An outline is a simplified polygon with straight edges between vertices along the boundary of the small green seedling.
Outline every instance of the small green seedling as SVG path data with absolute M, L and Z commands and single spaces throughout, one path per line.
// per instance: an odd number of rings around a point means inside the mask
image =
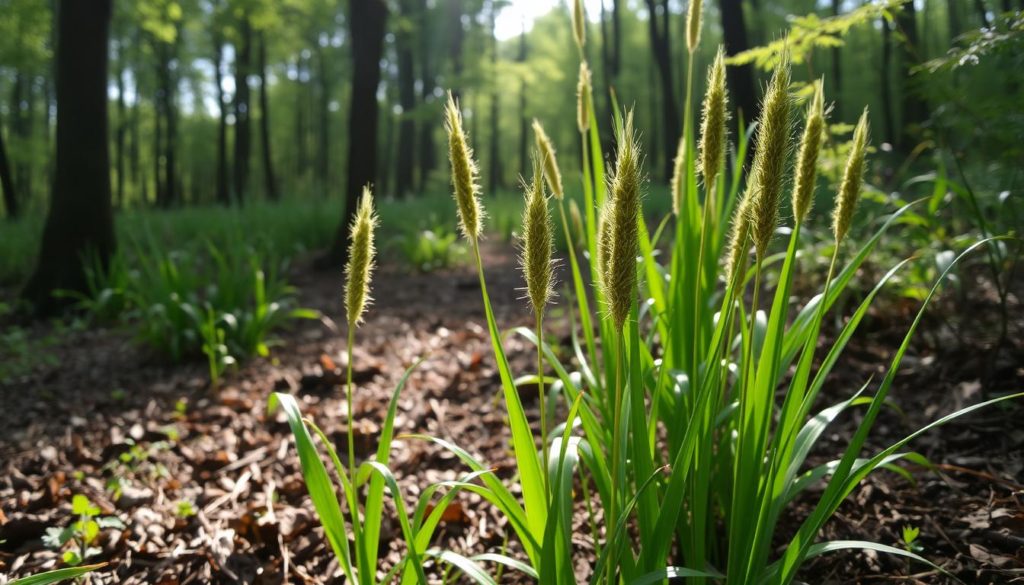
M 193 503 L 187 500 L 182 500 L 177 503 L 176 510 L 176 516 L 180 518 L 185 519 L 196 515 L 197 512 Z
M 923 552 L 923 546 L 917 540 L 920 533 L 919 527 L 905 525 L 902 530 L 903 547 L 909 552 L 918 553 Z
M 100 548 L 93 546 L 101 530 L 107 528 L 113 528 L 124 529 L 124 524 L 119 518 L 112 516 L 100 516 L 102 510 L 85 496 L 77 493 L 72 499 L 72 513 L 78 516 L 77 520 L 65 528 L 49 527 L 42 540 L 48 547 L 60 550 L 70 543 L 71 547 L 64 551 L 62 558 L 67 565 L 74 566 L 81 564 L 86 559 L 96 556 L 102 552 Z

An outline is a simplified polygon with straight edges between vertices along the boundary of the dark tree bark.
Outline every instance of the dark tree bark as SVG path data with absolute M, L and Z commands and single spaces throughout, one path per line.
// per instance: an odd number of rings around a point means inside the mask
M 663 163 L 663 176 L 666 181 L 671 178 L 673 171 L 673 160 L 681 130 L 680 115 L 674 88 L 670 32 L 671 28 L 667 0 L 645 0 L 649 13 L 649 34 L 653 53 L 661 82 L 662 96 L 662 119 L 664 131 L 664 147 L 661 158 Z
M 227 138 L 228 131 L 227 108 L 223 86 L 223 39 L 215 29 L 213 36 L 214 52 L 214 79 L 216 87 L 216 96 L 218 108 L 218 121 L 216 175 L 216 199 L 218 203 L 228 207 L 231 203 L 228 169 Z
M 85 2 L 78 0 L 61 0 L 57 18 L 58 38 L 56 56 L 57 112 L 56 174 L 51 203 L 44 228 L 36 269 L 22 294 L 42 313 L 52 312 L 58 305 L 52 294 L 56 290 L 86 290 L 83 254 L 94 253 L 105 270 L 115 247 L 111 196 L 107 101 L 108 42 L 112 0 Z
M 897 16 L 896 23 L 902 34 L 900 69 L 902 84 L 902 134 L 900 138 L 900 145 L 905 148 L 909 148 L 916 139 L 919 128 L 929 118 L 929 111 L 927 103 L 923 98 L 918 90 L 913 86 L 912 69 L 921 63 L 916 7 L 912 1 L 904 4 Z
M 266 46 L 265 34 L 261 32 L 259 36 L 258 65 L 258 71 L 260 83 L 260 92 L 259 96 L 260 106 L 260 124 L 265 190 L 267 197 L 276 202 L 279 198 L 273 165 L 272 149 L 270 137 L 270 113 L 266 71 L 267 67 Z
M 738 115 L 733 117 L 733 124 L 737 124 L 741 116 L 747 126 L 759 115 L 757 95 L 755 88 L 752 66 L 748 65 L 742 66 L 731 66 L 727 68 L 727 81 L 730 93 L 730 100 L 735 102 Z M 750 48 L 741 0 L 719 0 L 719 5 L 722 18 L 722 22 L 725 51 L 728 56 L 733 56 Z
M 419 35 L 421 94 L 421 104 L 425 106 L 434 102 L 434 95 L 437 85 L 431 58 L 433 51 L 432 35 L 427 33 L 430 28 L 430 10 L 426 0 L 419 0 Z M 434 124 L 421 124 L 419 128 L 418 143 L 419 152 L 417 157 L 420 189 L 424 188 L 431 172 L 436 168 L 436 157 L 434 139 Z
M 896 140 L 895 133 L 893 107 L 893 100 L 891 84 L 892 40 L 891 29 L 887 19 L 881 19 L 882 31 L 882 60 L 880 73 L 881 77 L 881 87 L 883 107 L 883 116 L 886 142 L 892 143 Z
M 352 95 L 349 122 L 349 140 L 345 210 L 332 247 L 320 264 L 325 267 L 338 267 L 346 260 L 350 223 L 355 211 L 362 188 L 373 182 L 377 161 L 377 132 L 379 113 L 376 93 L 381 79 L 380 64 L 388 10 L 385 0 L 349 0 L 350 33 L 352 41 L 353 74 Z
M 16 192 L 4 141 L 2 129 L 0 132 L 0 189 L 3 193 L 3 199 L 7 217 L 9 219 L 14 219 L 20 216 L 20 210 L 18 198 Z
M 239 25 L 241 38 L 239 44 L 236 48 L 235 63 L 235 90 L 234 103 L 235 125 L 234 160 L 234 187 L 236 200 L 239 204 L 243 204 L 247 194 L 250 163 L 251 141 L 250 123 L 251 105 L 251 95 L 248 80 L 251 67 L 251 25 L 247 17 L 243 17 Z
M 116 81 L 118 97 L 117 102 L 118 122 L 115 134 L 116 183 L 115 198 L 116 206 L 121 208 L 124 204 L 125 166 L 125 143 L 127 127 L 127 107 L 125 97 L 125 88 L 124 77 L 127 71 L 125 64 L 125 52 L 123 42 L 119 42 L 117 54 L 118 62 L 118 70 L 116 74 Z
M 959 12 L 957 7 L 961 0 L 947 0 L 946 4 L 948 24 L 950 40 L 954 40 L 961 34 L 962 30 L 960 23 L 960 19 Z
M 401 199 L 414 190 L 414 179 L 416 143 L 416 124 L 414 116 L 416 105 L 416 97 L 413 46 L 413 34 L 410 26 L 402 26 L 396 31 L 397 73 L 398 98 L 402 112 L 399 126 L 398 147 L 395 172 L 395 195 Z M 402 0 L 399 4 L 403 18 L 410 19 L 414 16 L 411 0 Z
M 176 94 L 177 80 L 172 70 L 171 62 L 176 52 L 176 46 L 158 41 L 157 50 L 160 60 L 157 75 L 159 82 L 159 89 L 157 93 L 158 107 L 158 115 L 163 114 L 166 134 L 163 144 L 163 164 L 158 163 L 161 156 L 157 156 L 158 173 L 162 171 L 162 177 L 158 174 L 157 180 L 162 182 L 158 190 L 158 203 L 163 207 L 170 207 L 179 203 L 180 189 L 178 184 L 176 150 L 177 152 L 177 117 Z
M 502 182 L 503 168 L 500 150 L 500 129 L 499 125 L 500 97 L 497 80 L 498 45 L 495 35 L 495 30 L 497 7 L 492 3 L 490 17 L 490 35 L 492 74 L 495 79 L 491 82 L 490 103 L 490 161 L 489 188 L 491 193 L 495 193 L 498 189 Z

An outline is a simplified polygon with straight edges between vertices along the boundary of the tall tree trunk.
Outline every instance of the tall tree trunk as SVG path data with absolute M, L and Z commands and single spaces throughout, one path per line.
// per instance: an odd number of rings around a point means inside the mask
M 18 198 L 16 192 L 4 141 L 2 129 L 0 129 L 0 189 L 3 193 L 3 201 L 8 219 L 14 219 L 20 216 L 20 210 Z
M 350 34 L 352 39 L 353 77 L 352 94 L 349 123 L 346 199 L 345 210 L 332 247 L 321 265 L 336 267 L 346 260 L 350 225 L 363 187 L 373 182 L 376 165 L 378 116 L 377 91 L 381 76 L 380 64 L 388 10 L 385 0 L 349 0 Z
M 735 101 L 738 113 L 734 118 L 734 124 L 738 124 L 740 116 L 747 125 L 757 118 L 759 112 L 752 67 L 748 65 L 732 66 L 727 69 L 727 81 L 730 92 L 730 98 Z M 742 0 L 719 0 L 719 6 L 722 17 L 722 22 L 725 51 L 728 56 L 732 56 L 749 49 L 749 45 L 742 4 Z
M 228 133 L 227 110 L 223 86 L 223 40 L 216 30 L 213 35 L 214 53 L 214 79 L 216 87 L 216 96 L 218 108 L 217 158 L 216 165 L 216 201 L 225 206 L 229 206 L 231 202 L 228 174 L 227 133 Z
M 500 101 L 497 79 L 498 47 L 495 30 L 497 11 L 497 5 L 491 4 L 490 29 L 491 59 L 493 80 L 491 84 L 490 107 L 490 161 L 489 188 L 492 194 L 497 191 L 502 182 L 503 168 L 500 150 L 500 127 L 499 123 Z
M 961 34 L 962 30 L 960 23 L 959 11 L 957 7 L 961 0 L 947 0 L 946 5 L 949 33 L 951 43 Z
M 912 82 L 912 69 L 921 63 L 920 55 L 922 48 L 919 41 L 917 17 L 916 9 L 913 2 L 905 3 L 897 16 L 896 23 L 902 34 L 900 69 L 902 84 L 902 135 L 900 139 L 900 145 L 908 149 L 917 138 L 920 127 L 929 117 L 928 105 Z
M 265 35 L 262 31 L 259 35 L 258 66 L 258 71 L 260 83 L 260 126 L 263 160 L 265 191 L 268 198 L 276 202 L 279 198 L 274 172 L 270 135 L 270 113 L 266 71 L 267 67 L 266 44 Z
M 180 201 L 180 191 L 177 164 L 177 105 L 176 98 L 177 78 L 170 64 L 177 52 L 176 41 L 174 45 L 164 45 L 164 49 L 167 53 L 166 60 L 167 65 L 164 77 L 165 86 L 163 94 L 167 133 L 165 149 L 165 194 L 167 198 L 166 206 L 177 205 Z
M 670 38 L 669 13 L 667 0 L 645 0 L 649 13 L 649 33 L 651 45 L 661 84 L 662 94 L 662 116 L 664 132 L 664 149 L 661 156 L 663 163 L 663 179 L 668 180 L 673 174 L 673 160 L 680 134 L 681 123 L 674 85 Z
M 427 34 L 430 29 L 429 14 L 430 9 L 426 0 L 419 0 L 419 35 L 421 94 L 421 104 L 427 106 L 434 101 L 434 93 L 437 86 L 431 59 L 433 47 L 431 42 L 435 35 Z M 418 142 L 419 152 L 417 157 L 420 189 L 424 189 L 430 174 L 436 167 L 436 158 L 434 139 L 434 124 L 419 124 Z
M 62 289 L 85 291 L 86 283 L 83 254 L 95 253 L 105 269 L 115 248 L 115 242 L 111 196 L 107 101 L 108 40 L 112 0 L 85 2 L 78 0 L 61 0 L 57 19 L 58 41 L 56 54 L 57 72 L 56 76 L 58 117 L 57 124 L 56 174 L 51 203 L 45 224 L 36 269 L 23 292 L 24 297 L 35 304 L 38 312 L 51 312 L 57 305 L 52 293 Z
M 117 57 L 118 61 L 118 70 L 116 74 L 116 81 L 118 97 L 117 102 L 118 122 L 115 136 L 116 180 L 115 201 L 118 208 L 123 207 L 124 203 L 125 169 L 125 142 L 127 127 L 127 108 L 125 96 L 125 86 L 124 77 L 127 71 L 124 46 L 123 41 L 118 43 Z
M 883 114 L 886 142 L 892 143 L 896 140 L 893 109 L 893 100 L 891 83 L 892 39 L 891 29 L 888 20 L 883 18 L 881 22 L 882 30 L 882 45 L 881 84 Z
M 416 141 L 416 123 L 414 117 L 416 105 L 416 95 L 413 50 L 413 34 L 410 26 L 402 26 L 396 33 L 398 92 L 399 104 L 402 111 L 399 129 L 398 148 L 395 172 L 395 195 L 401 199 L 414 190 L 414 180 Z M 399 4 L 403 18 L 412 20 L 413 14 L 411 0 L 402 0 Z
M 31 180 L 31 158 L 28 154 L 30 138 L 29 113 L 26 105 L 31 99 L 31 80 L 28 75 L 20 71 L 16 71 L 14 84 L 12 86 L 10 103 L 11 117 L 11 134 L 15 158 L 13 162 L 14 172 L 14 179 L 17 191 L 30 198 L 32 193 Z
M 248 81 L 251 65 L 251 27 L 248 17 L 243 17 L 240 26 L 240 44 L 236 47 L 235 64 L 235 90 L 234 103 L 235 125 L 234 160 L 234 185 L 236 201 L 240 204 L 244 203 L 247 193 L 251 146 L 250 122 L 251 106 L 250 89 Z

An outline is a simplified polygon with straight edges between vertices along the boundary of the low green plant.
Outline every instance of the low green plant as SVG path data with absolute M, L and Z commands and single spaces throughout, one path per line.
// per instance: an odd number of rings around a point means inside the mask
M 429 272 L 450 267 L 462 261 L 466 255 L 465 247 L 459 242 L 456 234 L 441 224 L 434 227 L 413 231 L 397 238 L 397 246 L 407 263 L 416 270 L 422 272 Z
M 98 547 L 93 546 L 102 529 L 111 528 L 124 529 L 124 524 L 116 516 L 101 516 L 101 510 L 85 496 L 81 494 L 75 494 L 72 500 L 72 513 L 78 518 L 63 529 L 55 527 L 48 528 L 43 538 L 44 544 L 58 550 L 63 550 L 62 559 L 65 564 L 76 567 L 89 558 L 99 555 L 102 551 Z

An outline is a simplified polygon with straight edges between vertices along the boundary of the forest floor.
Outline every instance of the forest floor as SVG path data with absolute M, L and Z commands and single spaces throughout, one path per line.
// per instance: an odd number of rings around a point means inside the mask
M 169 366 L 148 355 L 121 329 L 67 330 L 45 349 L 53 358 L 0 385 L 0 581 L 58 566 L 60 554 L 43 546 L 44 531 L 72 523 L 71 496 L 82 493 L 126 526 L 102 530 L 94 559 L 110 564 L 89 579 L 94 583 L 156 584 L 219 583 L 343 583 L 308 499 L 291 436 L 282 414 L 267 414 L 266 400 L 273 390 L 297 393 L 302 407 L 345 452 L 346 417 L 341 383 L 344 338 L 324 322 L 307 321 L 284 331 L 270 358 L 253 359 L 228 376 L 219 391 L 209 391 L 205 363 Z M 422 355 L 427 358 L 412 374 L 400 398 L 396 432 L 427 434 L 451 440 L 495 467 L 500 476 L 511 479 L 514 463 L 475 274 L 468 268 L 419 275 L 386 263 L 374 278 L 375 302 L 356 338 L 356 453 L 371 454 L 387 400 L 404 370 Z M 969 584 L 1024 582 L 1024 409 L 1019 402 L 959 419 L 911 444 L 937 468 L 907 467 L 915 481 L 881 470 L 861 484 L 830 522 L 821 539 L 869 540 L 899 547 L 904 526 L 919 527 L 921 554 Z M 891 398 L 899 408 L 883 412 L 868 445 L 882 448 L 930 421 L 989 395 L 1024 388 L 1024 319 L 1018 297 L 1013 299 L 1010 341 L 993 360 L 997 307 L 989 295 L 981 294 L 929 312 L 893 388 Z M 824 389 L 823 404 L 846 398 L 873 376 L 877 382 L 912 319 L 915 302 L 888 302 L 867 318 Z M 954 582 L 926 566 L 883 555 L 849 550 L 813 560 L 799 576 L 808 583 Z M 465 492 L 445 514 L 439 537 L 445 547 L 468 553 L 518 549 L 498 511 Z M 429 483 L 460 477 L 466 471 L 453 456 L 424 441 L 403 438 L 394 443 L 391 465 L 409 502 Z M 488 288 L 502 329 L 530 323 L 512 253 L 487 246 Z M 307 265 L 295 268 L 301 303 L 342 324 L 341 273 L 312 271 Z M 855 412 L 837 421 L 812 458 L 816 464 L 836 457 L 844 447 L 860 414 Z M 532 372 L 533 352 L 525 340 L 511 335 L 506 346 L 516 374 Z M 383 526 L 390 563 L 399 559 L 402 545 L 396 525 Z M 580 575 L 586 575 L 593 544 L 587 536 L 577 536 Z M 783 524 L 790 527 L 811 508 L 806 497 Z M 530 416 L 536 420 L 536 393 L 523 396 Z M 38 324 L 32 335 L 52 335 L 52 325 Z M 569 334 L 565 324 L 550 333 L 556 340 Z M 500 583 L 527 582 L 507 572 Z

